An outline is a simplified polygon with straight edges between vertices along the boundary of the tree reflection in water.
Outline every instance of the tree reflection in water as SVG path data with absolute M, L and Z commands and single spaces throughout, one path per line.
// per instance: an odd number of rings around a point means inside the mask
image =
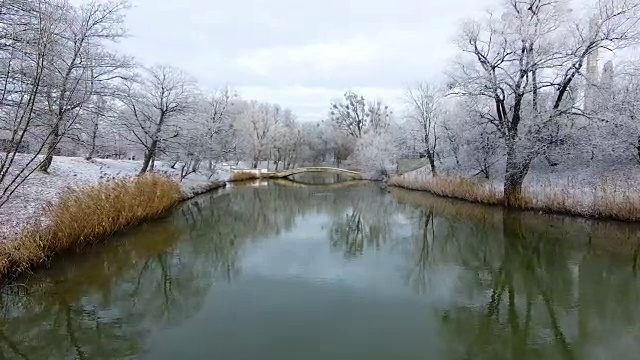
M 429 249 L 429 257 L 422 251 L 413 250 L 410 279 L 429 279 L 428 270 L 444 264 L 456 263 L 460 265 L 457 303 L 438 309 L 451 359 L 531 359 L 634 358 L 628 350 L 634 346 L 628 335 L 639 331 L 640 310 L 636 305 L 640 299 L 640 283 L 626 264 L 634 264 L 633 249 L 637 249 L 639 238 L 628 237 L 629 233 L 639 234 L 639 226 L 629 224 L 612 227 L 610 223 L 590 221 L 489 208 L 402 191 L 393 190 L 401 203 L 413 204 L 422 208 L 420 217 L 414 220 L 417 225 L 423 224 L 423 230 L 414 233 L 415 249 Z M 423 277 L 416 275 L 423 269 L 427 274 Z M 434 246 L 429 246 L 431 239 L 438 239 Z M 611 241 L 616 241 L 616 247 L 609 246 Z
M 453 298 L 427 305 L 429 311 L 437 313 L 437 326 L 451 359 L 529 359 L 628 358 L 634 342 L 628 335 L 640 332 L 640 286 L 636 274 L 640 233 L 637 226 L 586 221 L 562 217 L 507 211 L 436 198 L 425 194 L 395 190 L 389 192 L 372 185 L 348 184 L 343 186 L 309 187 L 270 182 L 262 186 L 241 186 L 209 196 L 200 197 L 179 207 L 171 216 L 115 238 L 84 253 L 56 262 L 53 267 L 17 281 L 24 284 L 5 287 L 0 294 L 0 358 L 17 359 L 72 358 L 133 359 L 144 355 L 152 330 L 175 326 L 199 312 L 217 282 L 232 282 L 242 275 L 242 257 L 251 244 L 291 231 L 307 214 L 321 214 L 331 220 L 326 232 L 327 246 L 345 261 L 357 261 L 371 252 L 389 253 L 402 261 L 398 279 L 423 298 L 432 300 L 441 290 L 447 276 L 453 276 Z

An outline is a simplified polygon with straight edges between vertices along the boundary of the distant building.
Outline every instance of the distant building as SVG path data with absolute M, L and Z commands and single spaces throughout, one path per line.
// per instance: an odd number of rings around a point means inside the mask
M 586 113 L 592 111 L 594 106 L 597 102 L 598 96 L 599 72 L 599 51 L 596 47 L 587 57 L 585 87 L 583 109 Z M 597 26 L 596 19 L 594 19 L 590 22 L 590 26 L 589 30 L 590 34 L 595 34 L 597 31 Z

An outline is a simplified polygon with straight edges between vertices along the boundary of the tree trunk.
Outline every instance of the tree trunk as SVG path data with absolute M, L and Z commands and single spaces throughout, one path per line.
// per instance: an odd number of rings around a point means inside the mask
M 157 142 L 158 141 L 154 140 L 146 151 L 144 157 L 143 164 L 139 174 L 143 174 L 147 172 L 148 171 L 153 158 L 155 157 L 155 154 L 157 146 Z
M 275 160 L 275 171 L 278 172 L 281 159 L 281 156 L 279 151 L 277 151 L 277 154 Z
M 40 165 L 39 170 L 46 173 L 49 169 L 52 163 L 53 157 L 53 153 L 55 149 L 56 145 L 55 144 L 55 137 L 52 137 L 47 146 L 47 151 L 46 149 L 45 157 L 43 161 Z
M 523 178 L 508 173 L 505 180 L 504 187 L 504 201 L 506 206 L 511 207 L 520 207 L 522 204 L 522 190 Z
M 427 157 L 430 167 L 432 176 L 437 176 L 437 175 L 434 152 L 429 149 L 427 151 Z
M 510 145 L 507 154 L 505 179 L 504 184 L 504 204 L 509 207 L 522 207 L 522 186 L 529 169 L 530 162 L 517 159 L 517 151 L 513 145 Z
M 491 170 L 490 172 L 491 165 L 485 163 L 485 165 L 483 167 L 482 172 L 486 180 L 490 180 L 490 176 Z
M 637 140 L 636 150 L 637 160 L 639 164 L 640 162 L 640 135 Z
M 56 122 L 52 131 L 51 137 L 50 137 L 48 142 L 44 160 L 39 166 L 39 170 L 46 173 L 49 169 L 52 163 L 53 157 L 54 152 L 60 140 L 59 129 L 59 122 Z
M 91 139 L 91 143 L 90 150 L 86 158 L 86 160 L 91 160 L 95 154 L 97 138 L 98 134 L 99 127 L 99 123 L 97 119 L 94 119 L 94 123 L 92 128 Z
M 191 170 L 194 173 L 198 171 L 201 163 L 201 159 L 197 157 L 196 157 L 192 165 Z
M 149 167 L 151 160 L 153 156 L 151 152 L 148 150 L 145 154 L 142 167 L 139 173 L 139 174 L 143 174 L 146 173 Z
M 95 141 L 93 141 L 91 146 L 90 150 L 85 159 L 87 160 L 91 160 L 93 157 L 95 153 Z

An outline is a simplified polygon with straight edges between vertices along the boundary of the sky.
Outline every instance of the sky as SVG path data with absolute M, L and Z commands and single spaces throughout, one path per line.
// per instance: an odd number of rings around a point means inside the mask
M 277 103 L 292 110 L 303 121 L 321 120 L 326 117 L 331 99 L 340 98 L 348 88 L 371 98 L 379 98 L 395 107 L 400 105 L 403 88 L 418 80 L 439 81 L 456 51 L 453 41 L 463 20 L 480 16 L 496 0 L 324 0 L 320 1 L 304 0 L 213 0 L 132 0 L 133 8 L 129 10 L 126 23 L 130 36 L 117 45 L 122 52 L 134 56 L 145 65 L 164 64 L 180 67 L 198 80 L 204 90 L 227 84 L 233 86 L 243 98 Z

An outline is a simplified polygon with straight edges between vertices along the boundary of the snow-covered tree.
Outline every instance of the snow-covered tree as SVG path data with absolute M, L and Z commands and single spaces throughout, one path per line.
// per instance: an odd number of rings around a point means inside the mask
M 329 157 L 333 152 L 332 146 L 333 148 L 334 139 L 332 135 L 331 126 L 324 122 L 306 122 L 301 124 L 304 138 L 303 142 L 307 148 L 308 153 L 306 160 L 313 163 L 321 163 L 328 161 Z
M 41 122 L 39 117 L 45 110 L 42 105 L 44 96 L 43 85 L 49 69 L 49 61 L 54 55 L 59 38 L 59 34 L 63 33 L 64 24 L 64 13 L 48 0 L 32 1 L 11 0 L 0 3 L 0 38 L 3 44 L 0 48 L 0 85 L 1 89 L 0 106 L 0 188 L 0 206 L 4 205 L 21 185 L 31 176 L 41 162 L 39 156 L 43 151 L 47 139 L 53 135 L 51 131 L 46 132 L 36 131 Z M 20 153 L 31 152 L 28 157 L 20 159 Z
M 302 149 L 302 143 L 304 139 L 303 132 L 303 128 L 297 123 L 295 118 L 290 110 L 287 109 L 283 111 L 282 120 L 277 127 L 272 146 L 272 157 L 275 163 L 275 168 L 276 172 L 282 165 L 282 169 L 289 169 L 295 166 L 298 162 Z
M 239 130 L 239 134 L 243 139 L 241 140 L 244 154 L 251 162 L 254 169 L 258 167 L 260 161 L 270 160 L 272 145 L 276 139 L 278 127 L 283 119 L 283 110 L 279 105 L 275 105 L 253 101 L 244 104 L 243 109 L 238 117 L 237 126 Z
M 418 82 L 406 89 L 404 98 L 406 106 L 406 125 L 409 135 L 415 139 L 419 145 L 419 151 L 428 159 L 432 174 L 436 176 L 436 150 L 438 142 L 438 123 L 441 115 L 440 102 L 440 95 L 435 88 L 426 82 Z
M 118 76 L 114 73 L 125 66 L 127 61 L 106 50 L 104 42 L 115 41 L 125 35 L 123 12 L 129 4 L 125 1 L 98 2 L 94 1 L 75 7 L 64 1 L 53 6 L 63 14 L 62 19 L 64 25 L 56 43 L 55 50 L 47 60 L 48 64 L 43 84 L 48 112 L 43 115 L 44 125 L 51 134 L 46 140 L 46 158 L 40 165 L 40 170 L 47 172 L 51 164 L 54 151 L 62 139 L 72 128 L 80 117 L 84 108 L 91 100 L 97 89 L 105 89 L 104 83 Z
M 451 87 L 452 93 L 492 103 L 477 119 L 480 123 L 491 125 L 503 143 L 505 151 L 506 165 L 504 188 L 505 204 L 518 206 L 520 202 L 522 185 L 534 159 L 544 154 L 551 147 L 561 144 L 576 118 L 584 114 L 579 104 L 576 88 L 577 79 L 581 76 L 587 59 L 593 52 L 603 48 L 613 50 L 635 43 L 638 39 L 637 17 L 640 6 L 639 1 L 623 0 L 602 0 L 597 2 L 597 12 L 588 18 L 580 18 L 569 10 L 567 3 L 553 0 L 507 0 L 497 15 L 493 14 L 481 21 L 469 22 L 464 25 L 459 45 L 464 55 L 460 60 L 460 65 L 452 77 Z
M 616 157 L 623 157 L 630 153 L 640 165 L 640 68 L 634 63 L 623 63 L 618 71 L 614 74 L 612 65 L 605 66 L 598 91 L 600 116 L 590 130 L 593 132 L 593 139 L 597 153 L 606 153 L 617 152 Z
M 372 129 L 377 130 L 386 128 L 389 124 L 392 113 L 388 106 L 383 104 L 381 100 L 367 102 L 363 96 L 351 91 L 347 91 L 344 95 L 344 99 L 332 101 L 329 114 L 329 118 L 336 126 L 339 129 L 349 136 L 356 138 L 361 138 L 368 129 Z
M 193 109 L 179 120 L 180 135 L 171 141 L 171 149 L 172 167 L 175 167 L 180 161 L 183 177 L 199 170 L 202 162 L 206 163 L 207 169 L 211 175 L 215 172 L 216 164 L 228 158 L 230 154 L 234 152 L 234 140 L 235 136 L 232 121 L 234 102 L 236 95 L 228 86 L 215 91 L 210 95 L 202 97 L 198 96 L 193 100 Z
M 367 178 L 378 180 L 388 176 L 388 172 L 396 168 L 397 160 L 397 148 L 394 140 L 390 132 L 386 131 L 369 131 L 359 138 L 356 144 L 352 157 L 356 164 L 365 174 Z
M 168 142 L 180 136 L 180 127 L 189 120 L 183 116 L 193 110 L 197 92 L 195 85 L 183 71 L 169 66 L 158 65 L 148 68 L 144 68 L 135 79 L 129 79 L 123 83 L 122 92 L 120 99 L 125 108 L 121 124 L 125 130 L 123 134 L 133 143 L 144 148 L 144 156 L 140 174 L 148 171 L 158 152 Z

